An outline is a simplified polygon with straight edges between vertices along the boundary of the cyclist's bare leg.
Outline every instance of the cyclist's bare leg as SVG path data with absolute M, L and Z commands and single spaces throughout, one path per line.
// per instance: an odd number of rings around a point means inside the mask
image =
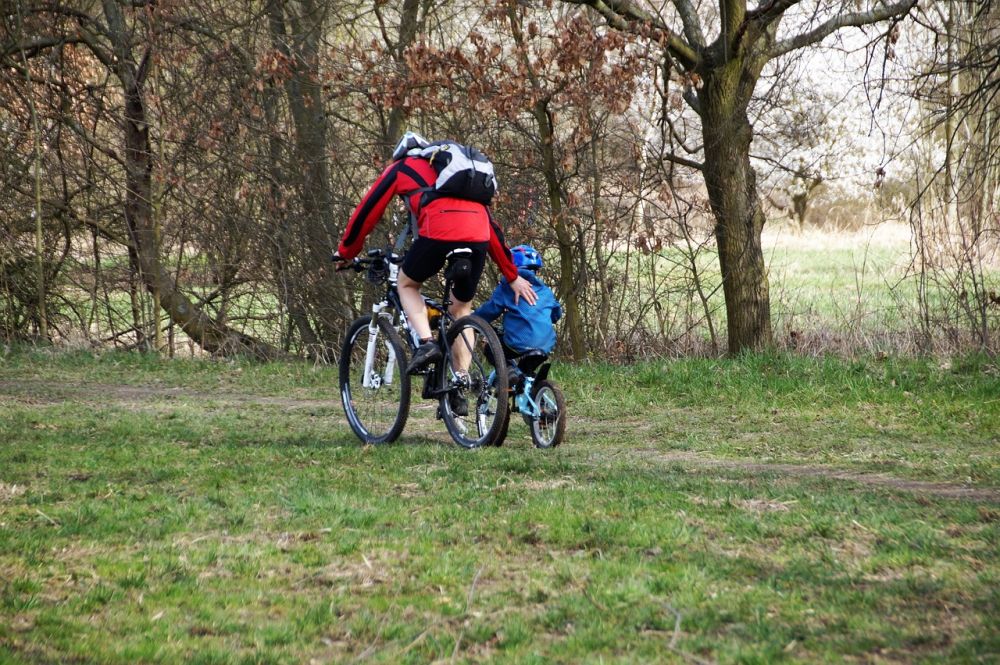
M 426 307 L 420 290 L 423 283 L 414 280 L 400 270 L 398 277 L 397 291 L 411 327 L 422 340 L 431 337 L 431 331 Z
M 457 338 L 452 346 L 452 353 L 456 370 L 467 372 L 471 357 L 470 349 L 475 342 L 472 331 L 465 329 L 462 334 L 467 339 L 466 343 L 462 343 Z M 472 313 L 472 307 L 471 302 L 465 302 L 458 300 L 453 291 L 451 295 L 452 303 L 449 308 L 449 312 L 455 320 Z

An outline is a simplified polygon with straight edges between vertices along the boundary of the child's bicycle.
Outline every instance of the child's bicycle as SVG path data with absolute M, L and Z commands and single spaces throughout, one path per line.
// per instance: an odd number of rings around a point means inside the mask
M 397 275 L 404 256 L 388 250 L 373 249 L 344 268 L 366 273 L 366 280 L 377 285 L 386 284 L 386 296 L 372 307 L 372 314 L 358 318 L 349 327 L 340 357 L 339 376 L 342 403 L 351 429 L 366 445 L 392 442 L 399 437 L 407 421 L 411 394 L 411 378 L 406 372 L 409 356 L 419 344 L 401 305 L 397 289 Z M 423 398 L 439 400 L 437 418 L 444 420 L 447 430 L 455 442 L 467 449 L 493 445 L 501 435 L 501 428 L 508 418 L 507 371 L 500 341 L 492 327 L 479 317 L 471 315 L 455 320 L 448 312 L 452 284 L 471 271 L 471 261 L 465 256 L 472 251 L 464 248 L 449 252 L 445 274 L 444 297 L 440 302 L 424 297 L 442 358 L 420 373 L 424 377 Z
M 559 387 L 547 378 L 551 365 L 545 352 L 538 350 L 530 350 L 521 354 L 507 356 L 507 371 L 510 390 L 510 408 L 503 422 L 496 445 L 501 445 L 506 437 L 509 426 L 510 412 L 520 413 L 529 429 L 535 446 L 539 448 L 551 448 L 559 445 L 564 440 L 567 418 L 565 400 Z

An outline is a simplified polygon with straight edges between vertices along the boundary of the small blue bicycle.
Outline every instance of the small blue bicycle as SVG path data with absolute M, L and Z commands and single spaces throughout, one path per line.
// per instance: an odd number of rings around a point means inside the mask
M 529 429 L 534 445 L 539 448 L 552 448 L 562 443 L 565 435 L 567 418 L 565 400 L 561 389 L 547 377 L 551 366 L 548 354 L 539 350 L 531 350 L 517 355 L 506 348 L 507 358 L 507 377 L 509 386 L 510 406 L 500 426 L 500 432 L 494 445 L 500 446 L 507 435 L 511 412 L 519 412 Z M 498 332 L 498 337 L 502 338 L 502 333 Z

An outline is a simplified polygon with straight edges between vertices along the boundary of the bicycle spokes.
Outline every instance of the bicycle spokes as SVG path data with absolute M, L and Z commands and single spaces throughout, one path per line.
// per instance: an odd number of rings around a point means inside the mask
M 446 356 L 441 413 L 449 432 L 457 443 L 466 447 L 476 447 L 493 444 L 500 430 L 500 420 L 506 413 L 506 370 L 503 364 L 502 349 L 494 331 L 478 317 L 468 316 L 456 321 L 447 332 L 448 352 Z M 494 364 L 499 359 L 499 368 Z
M 349 331 L 341 354 L 339 377 L 342 403 L 352 430 L 363 442 L 373 444 L 392 441 L 399 436 L 407 419 L 410 396 L 409 378 L 405 373 L 405 351 L 399 336 L 386 320 L 379 318 L 373 323 L 371 317 L 362 317 L 353 323 Z

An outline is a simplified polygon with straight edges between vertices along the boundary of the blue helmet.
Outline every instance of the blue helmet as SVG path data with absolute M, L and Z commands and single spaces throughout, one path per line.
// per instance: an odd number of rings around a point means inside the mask
M 513 261 L 516 267 L 537 270 L 543 267 L 543 260 L 541 254 L 528 244 L 517 246 L 511 249 Z

